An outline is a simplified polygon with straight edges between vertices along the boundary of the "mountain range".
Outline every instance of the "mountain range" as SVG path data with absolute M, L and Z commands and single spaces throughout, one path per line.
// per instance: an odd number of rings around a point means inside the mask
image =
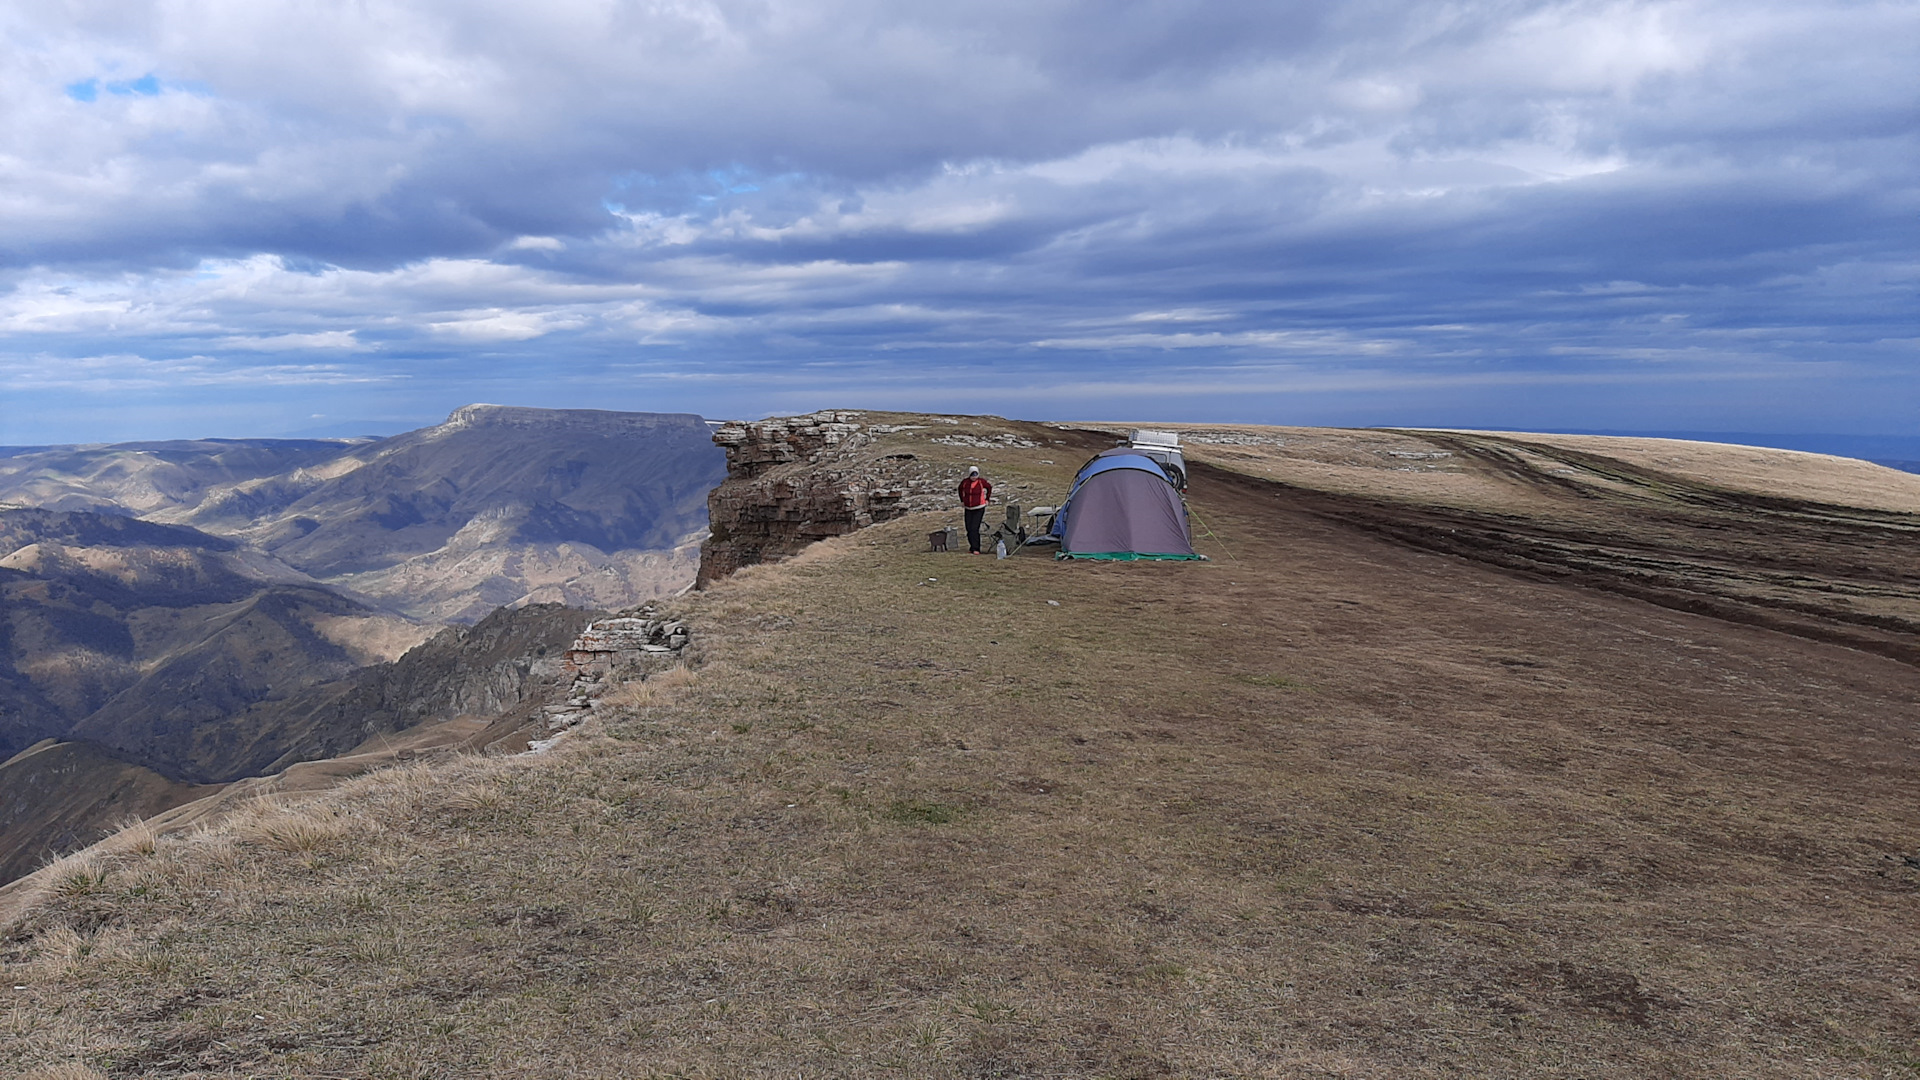
M 705 527 L 706 493 L 724 477 L 724 460 L 697 416 L 471 405 L 456 410 L 444 424 L 383 439 L 335 440 L 202 440 L 0 450 L 0 505 L 101 513 L 187 526 L 235 542 L 374 608 L 431 623 L 473 623 L 502 605 L 547 601 L 607 608 L 676 588 L 691 579 L 697 541 Z
M 104 823 L 104 814 L 157 813 L 198 785 L 222 783 L 345 751 L 373 735 L 464 712 L 492 713 L 520 698 L 538 655 L 563 649 L 590 612 L 627 607 L 691 584 L 706 516 L 705 495 L 725 473 L 707 423 L 691 415 L 471 406 L 458 409 L 445 424 L 379 440 L 204 440 L 0 450 L 0 872 L 0 881 L 31 868 L 31 861 Z

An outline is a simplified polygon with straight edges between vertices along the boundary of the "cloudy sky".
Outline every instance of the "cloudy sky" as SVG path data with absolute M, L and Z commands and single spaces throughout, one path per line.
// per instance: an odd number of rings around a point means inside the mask
M 1143 418 L 1593 429 L 1903 433 L 1920 417 L 1920 2 L 1523 0 L 983 0 L 957 5 L 874 0 L 148 0 L 40 0 L 0 6 L 0 443 L 406 429 L 470 401 L 751 415 L 828 406 L 904 407 L 1057 418 Z

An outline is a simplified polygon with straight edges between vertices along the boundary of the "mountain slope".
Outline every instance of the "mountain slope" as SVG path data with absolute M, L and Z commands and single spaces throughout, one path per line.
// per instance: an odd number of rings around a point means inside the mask
M 365 608 L 320 588 L 269 587 L 232 604 L 202 607 L 182 614 L 196 624 L 192 643 L 149 661 L 139 678 L 71 727 L 70 736 L 101 743 L 171 776 L 203 782 L 230 780 L 256 771 L 279 757 L 283 748 L 234 720 L 254 709 L 293 698 L 306 689 L 344 678 L 361 665 L 358 658 L 317 630 L 326 618 L 366 615 Z
M 290 473 L 328 461 L 365 440 L 205 439 L 55 447 L 20 448 L 0 454 L 0 505 L 9 503 L 58 510 L 88 510 L 144 517 L 198 506 L 202 501 L 237 484 Z
M 260 702 L 282 697 L 384 658 L 363 644 L 371 639 L 418 640 L 421 632 L 322 586 L 262 554 L 189 528 L 99 513 L 18 509 L 0 512 L 0 749 L 10 755 L 43 737 L 85 737 L 178 777 L 224 777 L 243 756 L 234 748 L 208 744 L 191 734 L 197 726 Z
M 32 587 L 34 580 L 30 574 L 0 566 L 0 754 L 10 756 L 35 743 L 63 732 L 68 722 L 60 706 L 51 700 L 28 672 L 20 669 L 25 647 L 15 643 L 15 606 L 10 597 L 18 590 Z
M 126 821 L 147 818 L 207 794 L 210 789 L 176 782 L 85 743 L 46 741 L 31 747 L 0 764 L 0 884 L 30 872 L 54 856 L 90 844 Z
M 229 762 L 218 774 L 223 779 L 273 773 L 297 762 L 337 756 L 380 736 L 400 733 L 423 724 L 463 716 L 494 717 L 552 689 L 561 677 L 561 658 L 572 640 L 596 613 L 552 605 L 499 609 L 472 627 L 449 627 L 396 660 L 362 668 L 345 677 L 281 698 L 264 700 L 195 729 L 198 743 L 230 748 L 229 754 L 207 753 L 203 759 Z

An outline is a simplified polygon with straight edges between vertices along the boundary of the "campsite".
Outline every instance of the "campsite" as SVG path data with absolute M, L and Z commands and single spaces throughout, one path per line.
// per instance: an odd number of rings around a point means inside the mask
M 1047 534 L 1059 543 L 1059 558 L 1131 561 L 1203 559 L 1193 548 L 1189 509 L 1182 501 L 1179 488 L 1185 476 L 1167 469 L 1135 449 L 1137 436 L 1121 446 L 1101 452 L 1077 471 L 1071 489 L 1051 521 Z
M 81 1060 L 109 1075 L 591 1075 L 1564 1077 L 1898 1075 L 1914 1061 L 1917 859 L 1913 728 L 1920 678 L 1894 630 L 1835 601 L 1842 589 L 1912 617 L 1914 488 L 1893 484 L 1849 509 L 1844 463 L 1693 448 L 1662 463 L 1498 436 L 1217 427 L 1185 431 L 1201 561 L 982 559 L 927 548 L 954 510 L 914 511 L 733 573 L 673 605 L 693 635 L 685 671 L 611 689 L 593 718 L 545 754 L 425 761 L 364 775 L 318 801 L 257 809 L 199 836 L 130 841 L 52 883 L 3 955 L 13 985 L 0 1053 L 37 1067 Z M 894 433 L 858 452 L 948 484 L 974 461 L 1013 499 L 1055 502 L 1116 433 L 973 418 L 959 423 Z M 1670 594 L 1629 595 L 1627 576 L 1656 560 Z M 1468 548 L 1456 538 L 1497 524 L 1505 540 Z

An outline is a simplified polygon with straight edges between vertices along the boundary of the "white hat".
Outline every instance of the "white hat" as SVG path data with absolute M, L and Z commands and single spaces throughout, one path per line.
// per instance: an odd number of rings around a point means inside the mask
M 969 466 L 969 475 L 978 475 L 980 470 L 979 470 L 978 466 Z

